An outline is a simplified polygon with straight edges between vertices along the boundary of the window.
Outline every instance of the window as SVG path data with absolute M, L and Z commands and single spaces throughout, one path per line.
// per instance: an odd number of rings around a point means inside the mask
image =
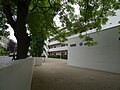
M 75 47 L 77 45 L 75 44 L 71 44 L 70 47 Z
M 65 55 L 65 52 L 62 52 L 61 55 Z
M 53 54 L 56 55 L 56 53 Z
M 66 44 L 62 44 L 61 47 L 64 47 L 65 45 Z

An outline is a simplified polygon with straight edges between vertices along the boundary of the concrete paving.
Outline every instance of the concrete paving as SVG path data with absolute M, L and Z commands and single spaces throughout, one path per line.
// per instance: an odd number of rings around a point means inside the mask
M 42 66 L 35 66 L 34 70 L 32 83 L 31 90 L 120 90 L 120 74 L 110 73 L 101 71 L 86 69 L 80 68 L 69 66 L 67 64 L 67 60 L 53 59 L 47 59 L 46 61 L 42 63 Z
M 12 60 L 12 57 L 6 56 L 0 56 L 0 62 L 8 61 Z

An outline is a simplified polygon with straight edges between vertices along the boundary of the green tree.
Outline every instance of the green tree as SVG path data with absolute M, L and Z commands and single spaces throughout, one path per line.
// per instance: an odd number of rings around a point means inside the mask
M 67 2 L 66 0 L 66 5 L 62 7 L 60 12 L 58 13 L 60 17 L 59 16 L 60 20 L 61 24 L 62 22 L 62 27 L 64 28 L 59 27 L 59 31 L 56 33 L 59 34 L 55 37 L 62 40 L 61 38 L 63 38 L 63 40 L 65 40 L 64 38 L 66 38 L 66 34 L 77 34 L 79 33 L 81 40 L 82 38 L 84 42 L 85 40 L 85 45 L 89 45 L 90 46 L 96 44 L 96 43 L 90 36 L 86 34 L 87 35 L 82 35 L 82 32 L 85 32 L 92 29 L 96 29 L 97 32 L 101 30 L 102 26 L 102 25 L 106 24 L 106 23 L 108 20 L 108 16 L 115 16 L 116 14 L 116 10 L 120 9 L 120 0 L 108 0 L 110 1 L 106 0 L 68 0 Z M 74 5 L 77 5 L 79 8 L 79 13 L 78 15 L 74 14 L 75 10 Z M 67 33 L 66 31 L 67 29 Z
M 7 49 L 3 47 L 0 45 L 0 56 L 3 55 L 7 55 Z
M 46 38 L 43 33 L 39 33 L 39 35 L 35 36 L 32 37 L 32 40 L 30 48 L 30 52 L 32 56 L 36 57 L 40 57 L 43 52 L 44 49 L 43 49 L 45 38 Z
M 17 57 L 18 59 L 22 58 L 26 58 L 27 53 L 29 45 L 30 45 L 30 38 L 26 32 L 27 30 L 25 24 L 26 26 L 26 21 L 28 13 L 30 1 L 32 0 L 2 0 L 1 2 L 1 6 L 0 11 L 4 13 L 6 17 L 8 25 L 9 23 L 12 28 L 13 28 L 15 37 L 17 38 L 18 43 L 17 47 L 18 47 Z M 18 18 L 13 18 L 16 16 Z
M 26 58 L 27 56 L 28 49 L 30 45 L 31 38 L 30 37 L 32 34 L 32 40 L 34 40 L 34 36 L 40 31 L 44 32 L 45 37 L 52 35 L 56 34 L 55 35 L 58 40 L 62 41 L 66 40 L 66 36 L 69 32 L 69 34 L 73 34 L 80 33 L 80 37 L 82 37 L 86 42 L 87 40 L 86 44 L 92 43 L 94 43 L 92 38 L 81 35 L 81 33 L 93 28 L 98 30 L 96 31 L 98 31 L 101 29 L 101 25 L 106 23 L 108 19 L 107 17 L 110 16 L 114 16 L 115 14 L 115 10 L 119 9 L 120 5 L 120 1 L 118 0 L 73 0 L 1 0 L 0 3 L 1 3 L 0 7 L 0 11 L 4 14 L 8 24 L 10 24 L 14 31 L 14 34 L 16 38 L 18 43 L 17 47 L 17 59 Z M 60 21 L 62 25 L 63 26 L 59 27 L 55 24 L 53 19 L 57 14 L 60 19 Z M 74 13 L 75 10 L 73 6 L 75 5 L 78 5 L 79 7 L 80 13 L 77 17 Z M 27 31 L 27 27 L 30 31 L 30 35 L 28 35 Z
M 41 56 L 42 53 L 44 49 L 43 48 L 44 44 L 45 44 L 44 42 L 47 38 L 48 37 L 53 33 L 51 32 L 55 32 L 56 30 L 55 25 L 53 19 L 58 11 L 59 11 L 60 5 L 60 1 L 54 1 L 46 0 L 42 1 L 36 0 L 36 2 L 34 1 L 31 2 L 30 6 L 30 10 L 27 21 L 28 21 L 28 26 L 30 33 L 31 31 L 31 36 L 32 38 L 30 50 L 33 56 Z
M 0 13 L 0 36 L 3 36 L 8 37 L 10 35 L 9 31 L 5 31 L 9 28 L 8 27 L 6 24 L 7 20 L 6 21 L 5 16 L 1 11 Z
M 1 2 L 1 6 L 0 11 L 4 13 L 6 17 L 8 25 L 9 23 L 12 28 L 13 28 L 15 37 L 16 37 L 18 43 L 17 46 L 17 59 L 25 58 L 27 57 L 28 47 L 29 49 L 31 39 L 27 32 L 27 27 L 26 29 L 27 24 L 27 20 L 29 20 L 29 15 L 31 16 L 33 14 L 38 15 L 34 17 L 37 17 L 39 15 L 40 15 L 40 17 L 42 21 L 42 16 L 46 14 L 47 15 L 46 21 L 47 19 L 51 18 L 47 16 L 50 16 L 54 16 L 55 14 L 55 12 L 57 12 L 59 8 L 60 2 L 62 0 L 56 0 L 58 1 L 54 0 L 53 1 L 49 0 L 43 0 L 45 1 L 39 0 L 2 0 Z M 49 15 L 48 13 L 48 15 L 46 13 L 50 12 L 51 11 L 53 15 Z M 44 23 L 42 22 L 41 24 L 43 25 Z M 36 13 L 40 13 L 38 14 L 34 14 Z M 33 23 L 35 22 L 33 21 L 32 21 Z M 50 25 L 45 25 L 48 26 Z M 52 25 L 52 22 L 51 23 Z

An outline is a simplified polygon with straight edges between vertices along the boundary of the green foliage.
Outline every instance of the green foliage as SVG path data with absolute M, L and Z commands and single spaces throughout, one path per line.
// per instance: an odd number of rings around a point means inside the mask
M 68 55 L 61 55 L 61 59 L 67 59 L 68 57 Z
M 101 26 L 105 24 L 108 20 L 108 16 L 115 16 L 115 10 L 120 9 L 120 2 L 115 0 L 108 0 L 110 1 L 104 0 L 77 0 L 59 1 L 54 0 L 50 1 L 44 0 L 45 1 L 38 0 L 34 0 L 36 1 L 32 1 L 30 7 L 30 12 L 28 18 L 28 23 L 30 28 L 30 32 L 35 35 L 35 33 L 39 33 L 42 29 L 43 30 L 45 37 L 54 36 L 57 41 L 63 42 L 67 40 L 67 38 L 66 38 L 68 34 L 75 34 L 80 33 L 80 37 L 85 43 L 85 45 L 92 46 L 96 44 L 97 44 L 97 42 L 93 40 L 93 38 L 87 35 L 82 35 L 81 33 L 95 28 L 98 33 L 100 31 L 102 27 Z M 61 25 L 62 26 L 58 27 L 53 20 L 53 18 L 57 15 L 59 15 L 60 23 L 61 21 Z M 74 14 L 75 12 L 74 4 L 75 5 L 79 7 L 79 15 Z
M 0 56 L 3 55 L 7 55 L 7 49 L 3 47 L 0 45 Z
M 101 26 L 105 24 L 108 20 L 108 16 L 114 16 L 116 15 L 115 10 L 120 9 L 120 0 L 21 0 L 21 2 L 18 1 L 20 0 L 5 0 L 7 1 L 2 0 L 2 2 L 7 6 L 6 10 L 10 12 L 9 13 L 6 13 L 6 17 L 4 12 L 3 14 L 3 7 L 0 3 L 0 29 L 4 30 L 8 28 L 6 24 L 6 22 L 7 22 L 13 26 L 11 27 L 14 27 L 15 31 L 14 29 L 16 36 L 20 32 L 22 32 L 22 30 L 19 31 L 19 29 L 17 32 L 16 26 L 16 22 L 19 23 L 15 17 L 14 19 L 12 18 L 18 15 L 19 16 L 17 7 L 20 3 L 23 3 L 29 6 L 28 14 L 25 14 L 27 18 L 28 19 L 24 21 L 30 32 L 30 35 L 32 39 L 31 46 L 31 52 L 33 56 L 40 56 L 43 50 L 44 40 L 46 40 L 51 35 L 61 42 L 63 42 L 68 39 L 65 37 L 71 34 L 75 34 L 79 33 L 80 34 L 80 38 L 86 43 L 84 44 L 90 46 L 97 43 L 90 37 L 86 35 L 82 35 L 81 33 L 92 29 L 96 29 L 96 31 L 100 31 L 101 30 Z M 55 21 L 53 20 L 57 15 L 60 20 L 61 26 L 56 25 Z M 76 5 L 77 6 L 79 10 L 79 14 L 75 14 L 75 10 L 74 6 Z M 23 30 L 25 33 L 26 31 Z M 8 21 L 6 20 L 9 19 Z M 1 0 L 0 2 L 1 4 Z M 30 5 L 29 3 L 30 1 Z M 22 4 L 21 5 L 22 8 Z M 0 33 L 1 35 L 1 31 Z
M 7 22 L 5 18 L 5 16 L 0 10 L 0 28 L 4 30 L 8 28 L 8 26 L 4 24 Z
M 83 39 L 84 43 L 84 45 L 89 46 L 97 45 L 98 44 L 97 41 L 94 41 L 93 38 L 88 35 L 82 35 L 78 36 L 82 39 Z
M 57 30 L 56 30 L 53 19 L 55 16 L 57 11 L 59 10 L 60 6 L 59 2 L 61 1 L 55 1 L 43 0 L 45 1 L 37 0 L 32 0 L 29 9 L 30 7 L 30 10 L 28 16 L 27 23 L 28 21 L 28 28 L 31 34 L 32 40 L 30 48 L 31 48 L 30 51 L 33 57 L 34 56 L 38 56 L 40 57 L 43 51 L 44 42 L 47 38 L 48 37 L 54 33 L 56 33 Z
M 29 29 L 31 33 L 31 34 L 35 34 L 36 33 L 41 32 L 41 30 L 45 30 L 43 32 L 45 33 L 46 37 L 48 37 L 57 31 L 55 27 L 55 25 L 53 19 L 55 16 L 57 12 L 60 8 L 60 2 L 59 0 L 55 1 L 57 0 L 41 0 L 43 1 L 39 0 L 32 0 L 30 6 L 29 5 L 30 10 L 29 12 L 27 21 L 30 29 Z
M 68 56 L 66 55 L 49 55 L 48 58 L 56 58 L 61 59 L 59 58 L 63 59 L 67 59 Z
M 90 36 L 85 36 L 87 35 L 81 36 L 82 35 L 81 33 L 83 32 L 85 32 L 92 29 L 96 29 L 97 32 L 101 30 L 102 26 L 102 25 L 106 24 L 106 23 L 108 20 L 108 16 L 114 16 L 116 15 L 115 10 L 116 10 L 120 9 L 120 1 L 116 0 L 108 0 L 110 1 L 106 0 L 68 0 L 61 9 L 62 10 L 58 13 L 60 16 L 60 22 L 62 23 L 62 27 L 64 28 L 68 30 L 66 31 L 73 33 L 71 34 L 75 34 L 80 33 L 80 38 L 81 37 L 86 43 L 85 45 L 91 45 L 96 44 Z M 72 6 L 74 5 L 78 5 L 79 7 L 79 9 L 80 13 L 78 15 L 74 14 L 75 10 L 76 9 Z M 61 28 L 61 27 L 59 28 L 60 30 Z
M 60 55 L 49 55 L 48 58 L 60 58 Z
M 66 36 L 67 36 L 66 30 L 62 30 L 60 33 L 56 34 L 55 39 L 61 42 L 63 42 L 67 40 Z
M 0 36 L 8 37 L 10 34 L 10 32 L 8 31 L 0 30 Z
M 7 21 L 4 14 L 0 11 L 0 34 L 1 36 L 5 36 L 5 37 L 9 36 L 9 32 L 5 30 L 9 29 L 8 28 L 8 26 L 6 24 Z
M 32 39 L 30 49 L 30 54 L 35 57 L 40 57 L 43 52 L 44 48 L 43 50 L 44 43 L 45 37 L 44 39 L 44 35 L 45 34 L 41 33 L 40 34 L 36 36 L 32 36 Z

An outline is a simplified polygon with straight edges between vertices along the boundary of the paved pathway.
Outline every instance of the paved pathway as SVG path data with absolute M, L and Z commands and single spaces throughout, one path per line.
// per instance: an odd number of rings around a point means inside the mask
M 0 62 L 8 61 L 12 60 L 12 57 L 6 56 L 0 56 Z
M 61 60 L 47 59 L 46 62 L 44 62 L 43 61 L 42 66 L 36 66 L 34 69 L 33 79 L 32 84 L 31 90 L 120 90 L 120 74 L 109 73 L 100 71 L 86 69 L 78 68 L 70 66 L 67 65 L 67 61 L 63 60 Z

